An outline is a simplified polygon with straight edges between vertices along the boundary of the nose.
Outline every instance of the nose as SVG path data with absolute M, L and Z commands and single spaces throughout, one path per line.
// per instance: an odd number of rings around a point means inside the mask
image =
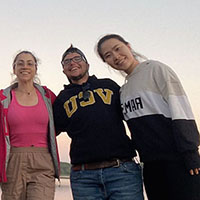
M 26 63 L 20 65 L 22 69 L 25 68 L 30 68 L 31 67 L 30 64 Z
M 73 61 L 73 64 L 77 63 L 76 62 L 75 63 L 72 59 L 70 62 L 71 65 Z
M 37 65 L 33 64 L 34 65 L 31 65 L 27 63 L 24 63 L 26 64 L 23 64 L 23 66 L 19 67 L 23 70 L 28 70 L 34 68 L 37 70 Z
M 72 59 L 70 59 L 70 66 L 76 64 L 76 62 Z
M 21 67 L 22 71 L 24 69 L 29 69 L 31 67 L 27 64 L 25 64 Z
M 120 56 L 119 53 L 115 52 L 113 52 L 113 57 L 115 61 L 119 59 Z

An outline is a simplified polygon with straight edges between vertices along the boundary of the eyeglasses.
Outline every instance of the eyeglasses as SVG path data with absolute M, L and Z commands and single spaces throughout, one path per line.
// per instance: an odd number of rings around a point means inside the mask
M 72 61 L 76 63 L 78 63 L 82 61 L 83 60 L 82 56 L 75 56 L 75 57 L 61 61 L 63 62 L 60 63 L 64 66 L 68 66 L 71 64 L 71 60 Z
M 32 67 L 36 66 L 36 63 L 32 62 L 24 63 L 26 62 L 18 62 L 13 65 L 15 65 L 19 67 L 26 67 L 24 66 Z
M 89 88 L 90 90 L 90 85 L 91 84 L 87 83 L 82 85 L 83 97 L 84 101 L 88 100 L 90 97 L 90 93 Z

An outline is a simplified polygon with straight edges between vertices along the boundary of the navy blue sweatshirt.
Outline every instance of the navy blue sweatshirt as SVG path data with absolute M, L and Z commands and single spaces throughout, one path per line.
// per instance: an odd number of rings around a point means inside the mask
M 125 129 L 122 119 L 123 119 L 120 103 L 119 91 L 120 87 L 113 81 L 109 79 L 98 79 L 94 76 L 90 76 L 87 82 L 82 85 L 73 84 L 65 85 L 63 89 L 59 94 L 53 106 L 56 131 L 57 133 L 66 132 L 72 140 L 70 152 L 71 164 L 79 164 L 102 161 L 115 159 L 116 158 L 131 158 L 137 155 L 131 140 L 127 135 Z

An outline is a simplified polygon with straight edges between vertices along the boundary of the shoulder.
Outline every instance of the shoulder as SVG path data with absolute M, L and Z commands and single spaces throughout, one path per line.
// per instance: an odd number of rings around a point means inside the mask
M 158 61 L 150 61 L 150 65 L 149 67 L 153 68 L 151 69 L 150 69 L 152 74 L 152 78 L 157 82 L 159 83 L 157 84 L 166 84 L 168 81 L 168 83 L 172 82 L 170 83 L 176 83 L 174 82 L 178 83 L 179 82 L 180 84 L 180 81 L 177 74 L 176 73 L 173 69 L 166 64 Z
M 67 98 L 70 97 L 71 92 L 70 94 L 69 90 L 65 89 L 64 89 L 60 91 L 57 96 L 55 100 L 54 105 L 61 104 L 66 101 Z
M 168 66 L 167 65 L 159 61 L 155 60 L 148 60 L 144 62 L 141 64 L 148 66 L 148 68 L 155 69 L 163 68 L 164 66 L 164 68 Z
M 166 64 L 159 61 L 154 60 L 150 60 L 148 61 L 149 63 L 149 67 L 151 67 L 155 74 L 161 74 L 168 75 L 166 74 L 176 75 L 176 74 L 173 69 Z
M 53 91 L 46 86 L 42 86 L 42 87 L 45 91 L 54 95 L 55 95 Z
M 113 80 L 109 78 L 103 78 L 95 80 L 97 81 L 103 86 L 107 86 L 119 88 L 120 86 Z
M 145 62 L 154 69 L 166 70 L 170 70 L 171 68 L 166 64 L 162 62 L 155 60 L 149 60 Z
M 56 96 L 52 90 L 51 90 L 46 86 L 42 86 L 42 87 L 45 91 L 45 96 L 48 98 L 50 98 L 52 103 L 55 101 L 56 97 Z
M 0 92 L 0 100 L 2 100 L 6 99 L 8 95 L 9 95 L 12 88 L 12 86 L 10 86 L 4 89 L 1 89 Z
M 3 99 L 4 95 L 3 94 L 3 89 L 0 89 L 0 99 Z

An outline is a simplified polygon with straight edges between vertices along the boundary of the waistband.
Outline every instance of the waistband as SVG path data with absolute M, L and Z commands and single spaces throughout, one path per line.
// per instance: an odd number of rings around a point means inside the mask
M 98 162 L 83 164 L 72 165 L 72 170 L 76 171 L 83 170 L 92 170 L 105 168 L 114 167 L 119 167 L 121 163 L 134 161 L 133 158 L 127 158 L 123 159 L 115 159 L 107 161 Z
M 11 148 L 10 152 L 13 153 L 24 153 L 37 152 L 35 153 L 40 152 L 45 153 L 49 153 L 49 151 L 47 147 L 11 147 Z

